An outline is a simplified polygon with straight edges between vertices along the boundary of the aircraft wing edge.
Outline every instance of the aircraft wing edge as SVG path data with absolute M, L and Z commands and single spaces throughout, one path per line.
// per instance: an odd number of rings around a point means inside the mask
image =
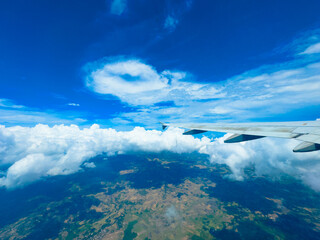
M 161 123 L 163 130 L 169 126 L 186 128 L 190 129 L 183 134 L 186 135 L 192 135 L 201 133 L 209 131 L 218 132 L 233 133 L 233 135 L 226 139 L 224 143 L 231 143 L 240 142 L 258 139 L 264 137 L 272 137 L 292 139 L 296 139 L 302 141 L 302 142 L 292 150 L 295 152 L 307 152 L 320 150 L 320 127 L 316 126 L 300 126 L 307 123 L 296 122 L 288 123 L 289 127 L 283 123 L 277 125 L 277 123 L 264 123 L 255 125 L 251 123 L 251 124 L 209 124 L 169 124 Z

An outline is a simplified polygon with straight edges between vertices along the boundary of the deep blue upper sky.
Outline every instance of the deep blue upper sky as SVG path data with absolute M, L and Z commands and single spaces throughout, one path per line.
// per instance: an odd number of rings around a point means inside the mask
M 117 94 L 100 95 L 86 87 L 85 80 L 89 73 L 85 69 L 88 64 L 106 58 L 122 56 L 122 59 L 137 59 L 151 66 L 160 73 L 166 70 L 187 72 L 191 77 L 187 80 L 196 83 L 214 83 L 230 79 L 250 70 L 260 69 L 262 66 L 284 64 L 303 66 L 305 62 L 316 62 L 315 57 L 300 59 L 296 54 L 309 40 L 317 43 L 317 30 L 320 24 L 320 2 L 316 0 L 265 1 L 241 0 L 228 1 L 224 0 L 206 1 L 202 0 L 176 1 L 123 0 L 103 1 L 20 0 L 14 1 L 4 0 L 0 2 L 0 98 L 7 101 L 2 108 L 2 115 L 12 114 L 11 110 L 24 114 L 35 115 L 45 113 L 42 117 L 52 123 L 48 116 L 65 119 L 83 118 L 86 124 L 97 122 L 103 123 L 103 119 L 124 118 L 128 121 L 139 122 L 138 118 L 122 114 L 139 112 L 154 106 L 183 106 L 175 101 L 176 94 L 163 104 L 160 100 L 138 107 L 129 100 L 124 100 Z M 310 106 L 306 104 L 297 108 L 287 108 L 287 120 L 318 117 L 314 112 L 319 110 L 319 103 Z M 272 111 L 266 118 L 284 119 L 280 111 Z M 12 117 L 2 118 L 0 124 L 14 124 Z M 25 106 L 21 108 L 12 106 L 12 104 Z M 257 115 L 247 119 L 260 119 Z M 69 103 L 76 103 L 80 106 L 70 106 Z M 298 113 L 304 109 L 303 117 Z M 208 101 L 201 98 L 194 101 Z M 161 118 L 160 113 L 154 118 Z M 24 124 L 17 120 L 16 124 Z

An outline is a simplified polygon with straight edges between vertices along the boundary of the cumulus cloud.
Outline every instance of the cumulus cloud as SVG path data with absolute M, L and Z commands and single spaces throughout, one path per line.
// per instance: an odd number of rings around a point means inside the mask
M 94 168 L 97 166 L 93 163 L 95 162 L 85 162 L 83 165 L 84 167 L 89 168 Z
M 181 135 L 181 130 L 171 130 L 164 133 L 157 131 L 147 131 L 140 127 L 128 132 L 118 132 L 113 129 L 102 129 L 97 125 L 93 125 L 89 128 L 81 130 L 75 125 L 68 126 L 58 125 L 51 127 L 40 124 L 32 128 L 24 127 L 7 127 L 1 126 L 0 131 L 0 160 L 1 165 L 10 165 L 6 172 L 6 176 L 0 179 L 0 186 L 12 187 L 21 186 L 48 176 L 71 174 L 82 169 L 82 164 L 97 155 L 104 153 L 110 155 L 140 151 L 148 151 L 157 152 L 165 150 L 171 151 L 179 153 L 184 152 L 192 152 L 201 144 L 200 140 L 188 137 L 186 138 Z M 85 164 L 84 167 L 93 167 L 93 164 Z M 175 144 L 178 140 L 179 145 Z
M 265 138 L 258 140 L 234 144 L 224 144 L 223 140 L 227 138 L 230 134 L 226 134 L 225 136 L 209 143 L 199 150 L 200 153 L 208 154 L 211 162 L 228 165 L 232 172 L 233 173 L 229 177 L 236 180 L 244 180 L 246 176 L 243 170 L 247 167 L 254 166 L 254 170 L 257 176 L 268 176 L 273 179 L 278 180 L 284 173 L 303 181 L 307 185 L 317 191 L 320 191 L 320 181 L 318 180 L 320 176 L 320 157 L 318 152 L 313 152 L 302 154 L 293 153 L 292 150 L 299 142 L 293 140 L 289 140 L 269 138 Z
M 127 0 L 113 0 L 111 4 L 111 7 L 110 12 L 115 15 L 122 15 L 127 6 Z
M 255 165 L 255 170 L 258 175 L 280 176 L 283 172 L 299 179 L 316 190 L 320 190 L 320 158 L 318 153 L 312 153 L 296 154 L 292 153 L 292 148 L 299 142 L 268 138 L 239 144 L 223 144 L 223 138 L 212 140 L 206 137 L 199 139 L 189 136 L 182 135 L 183 130 L 176 128 L 170 128 L 164 132 L 137 127 L 131 131 L 117 131 L 113 129 L 104 129 L 96 125 L 82 129 L 75 125 L 68 126 L 58 125 L 51 127 L 40 124 L 34 127 L 0 127 L 0 166 L 8 166 L 0 180 L 0 186 L 8 188 L 20 187 L 38 180 L 51 176 L 72 174 L 85 168 L 96 167 L 90 159 L 101 154 L 111 155 L 134 153 L 139 151 L 152 152 L 170 151 L 176 153 L 185 153 L 196 152 L 207 154 L 211 162 L 228 165 L 232 172 L 231 178 L 242 181 L 245 177 L 244 167 Z

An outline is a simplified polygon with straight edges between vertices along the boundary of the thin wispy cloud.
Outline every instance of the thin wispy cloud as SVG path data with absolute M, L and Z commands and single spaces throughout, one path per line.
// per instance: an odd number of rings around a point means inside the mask
M 211 121 L 215 119 L 231 119 L 246 120 L 260 117 L 268 117 L 308 107 L 320 105 L 319 93 L 320 89 L 320 59 L 312 57 L 311 61 L 306 59 L 310 54 L 306 54 L 304 59 L 299 56 L 291 61 L 273 65 L 263 66 L 233 77 L 224 81 L 213 83 L 199 83 L 194 81 L 194 77 L 189 72 L 166 70 L 160 72 L 153 66 L 144 62 L 140 59 L 122 58 L 113 57 L 104 59 L 97 64 L 91 64 L 92 68 L 87 77 L 87 86 L 96 93 L 116 96 L 124 103 L 135 107 L 135 111 L 120 113 L 116 118 L 131 122 L 151 124 L 163 119 L 174 121 L 181 119 L 185 121 Z M 305 48 L 310 52 L 316 52 L 317 44 L 313 44 Z M 172 102 L 168 105 L 157 105 L 164 102 Z
M 186 0 L 185 2 L 187 9 L 190 9 L 191 8 L 193 4 L 193 0 Z
M 122 15 L 124 12 L 127 6 L 127 0 L 113 0 L 111 4 L 111 7 L 110 12 L 115 15 Z
M 167 2 L 167 5 L 168 13 L 166 13 L 163 26 L 165 27 L 163 28 L 169 32 L 173 32 L 175 30 L 183 16 L 184 15 L 192 8 L 193 2 L 192 0 L 188 0 L 186 1 L 178 1 L 177 3 Z
M 50 125 L 57 124 L 77 124 L 81 125 L 87 122 L 89 120 L 79 117 L 81 116 L 76 116 L 72 115 L 68 116 L 64 112 L 58 113 L 53 113 L 50 111 L 47 112 L 43 111 L 36 111 L 28 110 L 24 111 L 4 110 L 0 110 L 0 123 L 8 125 L 29 125 L 33 126 L 37 123 L 50 124 Z
M 70 106 L 79 107 L 81 105 L 77 103 L 69 103 L 66 105 Z
M 173 16 L 169 15 L 165 20 L 164 27 L 170 31 L 176 30 L 174 29 L 176 28 L 178 23 L 179 23 L 178 19 L 177 19 Z
M 320 90 L 320 60 L 317 54 L 302 54 L 290 61 L 279 64 L 263 66 L 222 81 L 213 83 L 196 82 L 196 77 L 188 72 L 167 69 L 160 71 L 155 67 L 140 59 L 121 57 L 110 57 L 88 64 L 86 80 L 87 87 L 101 96 L 113 96 L 121 100 L 122 104 L 129 105 L 131 110 L 116 113 L 113 119 L 108 119 L 110 123 L 125 125 L 133 125 L 142 124 L 154 127 L 159 120 L 172 122 L 191 121 L 211 122 L 220 120 L 247 121 L 251 119 L 276 116 L 307 107 L 318 106 L 320 102 L 319 94 Z M 79 112 L 76 117 L 66 118 L 64 113 L 37 110 L 16 104 L 11 99 L 0 99 L 0 121 L 4 124 L 21 124 L 25 125 L 39 123 L 49 124 L 70 123 L 82 124 L 86 122 L 84 114 Z M 304 49 L 315 49 L 316 43 L 310 41 L 309 45 L 304 45 Z M 78 103 L 69 102 L 69 107 L 78 107 Z
M 55 124 L 79 124 L 81 125 L 86 123 L 87 121 L 81 113 L 71 113 L 55 111 L 49 109 L 45 110 L 36 109 L 27 107 L 28 106 L 16 105 L 13 100 L 5 99 L 2 101 L 0 101 L 0 124 L 4 124 L 7 126 L 18 125 L 29 126 L 33 126 L 39 123 L 54 125 Z
M 311 54 L 320 53 L 320 42 L 315 44 L 314 44 L 310 46 L 305 50 L 300 54 Z
M 22 105 L 18 105 L 14 103 L 14 102 L 9 99 L 5 99 L 3 98 L 1 99 L 0 100 L 0 109 L 1 107 L 4 108 L 21 109 L 26 107 Z

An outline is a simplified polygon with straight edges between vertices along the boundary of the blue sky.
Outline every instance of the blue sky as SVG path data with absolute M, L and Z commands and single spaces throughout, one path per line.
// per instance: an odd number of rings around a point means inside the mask
M 97 123 L 103 126 L 126 129 L 138 125 L 154 128 L 159 120 L 171 122 L 206 121 L 264 121 L 313 120 L 320 117 L 320 1 L 203 1 L 199 0 L 175 1 L 122 0 L 98 1 L 33 1 L 4 1 L 0 2 L 0 85 L 0 124 L 8 126 L 18 125 L 31 126 L 41 123 L 52 125 L 64 123 L 85 126 Z
M 255 164 L 256 174 L 278 176 L 279 171 L 296 177 L 315 190 L 320 191 L 320 162 L 318 153 L 293 154 L 292 150 L 298 143 L 294 140 L 273 139 L 267 138 L 246 143 L 232 144 L 223 144 L 224 137 L 215 139 L 218 135 L 183 136 L 183 129 L 171 128 L 163 132 L 158 121 L 171 122 L 222 122 L 283 121 L 314 120 L 320 117 L 320 2 L 316 0 L 265 1 L 225 0 L 206 1 L 202 0 L 171 1 L 129 0 L 78 1 L 42 0 L 2 0 L 0 6 L 0 187 L 14 188 L 53 176 L 71 174 L 95 166 L 91 159 L 102 154 L 109 156 L 140 151 L 147 152 L 169 151 L 179 153 L 197 152 L 208 155 L 209 161 L 229 165 L 234 179 L 242 180 L 245 167 Z

